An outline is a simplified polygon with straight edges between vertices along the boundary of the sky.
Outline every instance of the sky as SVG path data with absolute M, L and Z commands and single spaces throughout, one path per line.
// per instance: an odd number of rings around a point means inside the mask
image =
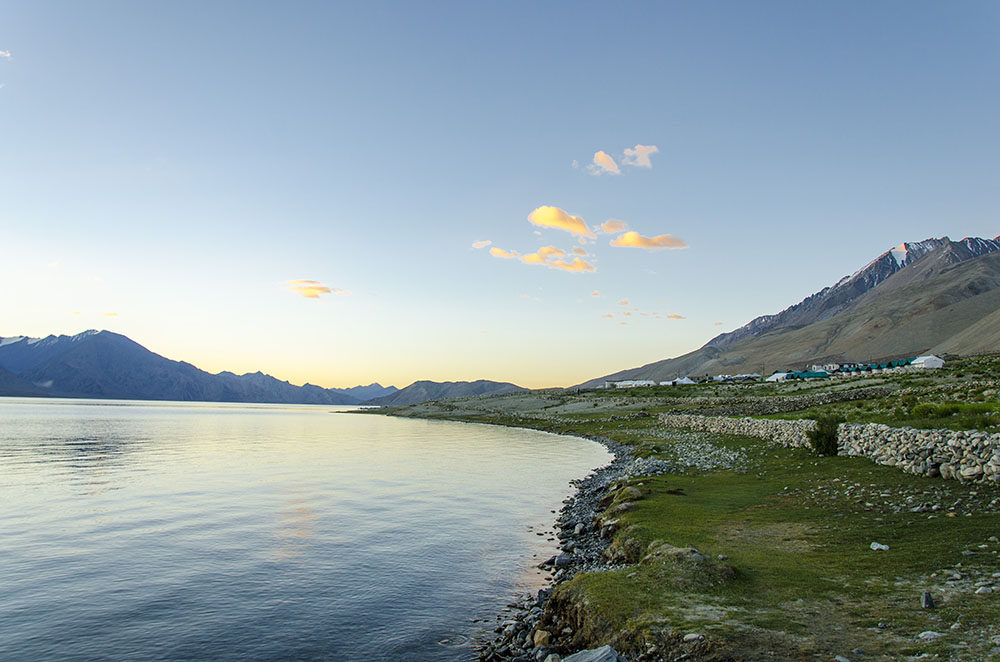
M 377 381 L 402 387 L 418 379 L 510 381 L 526 387 L 563 386 L 695 350 L 715 335 L 796 303 L 904 241 L 1000 235 L 1000 3 L 987 1 L 710 2 L 163 2 L 0 1 L 0 336 L 74 334 L 93 327 L 123 333 L 156 353 L 212 371 L 265 372 L 297 384 L 345 387 Z

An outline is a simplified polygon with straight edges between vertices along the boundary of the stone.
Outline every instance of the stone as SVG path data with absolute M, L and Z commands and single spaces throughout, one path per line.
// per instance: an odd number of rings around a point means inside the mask
M 544 662 L 560 662 L 561 658 L 558 654 L 554 653 L 552 653 L 547 656 L 544 660 Z
M 990 594 L 993 593 L 993 589 L 988 586 L 980 586 L 975 592 L 975 594 L 980 595 Z
M 886 545 L 876 542 L 872 542 L 870 545 L 870 549 L 874 551 L 889 551 L 890 547 Z
M 689 633 L 683 636 L 683 641 L 687 643 L 701 641 L 704 637 L 701 633 Z
M 838 655 L 834 657 L 834 662 L 849 662 L 851 661 L 847 658 L 841 655 Z
M 935 603 L 933 598 L 930 592 L 924 591 L 921 598 L 921 607 L 925 609 L 935 609 Z
M 564 658 L 561 662 L 619 662 L 619 657 L 616 651 L 607 645 L 598 648 L 581 651 Z
M 578 536 L 582 534 L 584 530 L 585 527 L 583 523 L 577 523 L 575 527 L 574 526 L 573 534 L 574 536 Z
M 928 630 L 920 633 L 916 638 L 923 641 L 932 641 L 940 638 L 946 635 L 942 633 Z
M 536 630 L 533 636 L 533 643 L 535 647 L 546 647 L 550 645 L 551 641 L 551 633 L 545 630 Z
M 555 558 L 554 562 L 555 568 L 565 568 L 571 565 L 573 561 L 573 556 L 568 554 L 560 554 Z

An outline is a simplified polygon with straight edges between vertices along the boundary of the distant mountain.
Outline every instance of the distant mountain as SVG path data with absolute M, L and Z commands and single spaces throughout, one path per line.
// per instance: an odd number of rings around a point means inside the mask
M 753 372 L 766 373 L 783 367 L 800 367 L 814 363 L 900 358 L 927 353 L 973 353 L 1000 350 L 1000 237 L 993 239 L 968 238 L 955 243 L 946 238 L 906 243 L 879 256 L 856 273 L 777 314 L 757 318 L 737 330 L 716 337 L 700 349 L 679 357 L 660 361 L 585 382 L 580 386 L 591 387 L 618 379 L 643 379 L 664 380 L 678 377 Z
M 363 398 L 352 394 L 355 390 L 363 395 L 393 391 L 394 387 L 384 388 L 377 384 L 351 389 L 326 389 L 310 384 L 296 386 L 259 372 L 242 375 L 225 372 L 213 375 L 184 362 L 170 360 L 150 351 L 126 337 L 112 332 L 91 330 L 72 336 L 50 336 L 41 339 L 21 337 L 0 339 L 0 368 L 18 380 L 14 382 L 0 373 L 0 395 L 40 395 L 129 399 L 316 404 L 358 404 Z
M 394 386 L 383 387 L 378 383 L 373 383 L 366 386 L 358 386 L 347 389 L 330 389 L 344 394 L 354 398 L 361 402 L 375 398 L 384 397 L 396 393 L 399 389 Z
M 370 405 L 399 406 L 421 403 L 425 401 L 481 395 L 496 395 L 527 390 L 511 383 L 504 383 L 485 380 L 480 380 L 473 382 L 446 382 L 418 381 L 388 396 L 372 399 L 363 404 Z
M 43 395 L 42 389 L 36 387 L 28 381 L 21 378 L 4 368 L 0 367 L 0 394 L 11 396 L 36 396 Z

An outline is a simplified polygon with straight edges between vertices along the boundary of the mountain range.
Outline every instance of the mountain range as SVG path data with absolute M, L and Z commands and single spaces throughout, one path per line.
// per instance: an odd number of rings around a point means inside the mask
M 14 337 L 0 338 L 0 395 L 103 398 L 149 400 L 344 405 L 371 404 L 412 404 L 428 400 L 510 392 L 523 389 L 517 385 L 482 380 L 474 382 L 443 382 L 418 381 L 401 390 L 393 386 L 384 387 L 377 383 L 345 389 L 329 389 L 309 384 L 297 386 L 259 372 L 239 375 L 229 372 L 211 374 L 183 361 L 174 361 L 154 353 L 125 336 L 107 331 L 90 330 L 73 336 L 53 335 L 43 338 Z
M 590 380 L 579 386 L 592 387 L 619 379 L 650 379 L 660 381 L 678 377 L 757 372 L 764 374 L 776 369 L 818 363 L 900 358 L 929 353 L 969 354 L 1000 350 L 1000 239 L 966 238 L 956 242 L 945 237 L 904 244 L 890 249 L 853 274 L 778 313 L 755 318 L 738 329 L 717 336 L 694 352 Z
M 381 397 L 398 391 L 395 386 L 383 387 L 377 383 L 346 389 L 327 389 L 310 384 L 296 386 L 260 372 L 239 375 L 229 372 L 211 374 L 185 362 L 171 360 L 154 353 L 125 336 L 107 331 L 90 330 L 73 336 L 53 335 L 41 339 L 24 337 L 0 338 L 0 394 L 7 395 L 195 401 L 256 402 L 336 405 L 341 404 L 358 404 L 374 397 Z

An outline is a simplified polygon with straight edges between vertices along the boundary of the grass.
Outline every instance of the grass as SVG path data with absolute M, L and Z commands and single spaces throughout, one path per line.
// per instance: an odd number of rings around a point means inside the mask
M 755 438 L 700 434 L 701 441 L 745 454 L 749 467 L 739 471 L 702 471 L 690 469 L 631 482 L 643 493 L 632 511 L 622 514 L 614 545 L 639 559 L 660 541 L 676 547 L 694 547 L 706 556 L 699 561 L 664 556 L 611 572 L 582 574 L 558 588 L 560 599 L 582 603 L 593 625 L 594 646 L 612 639 L 626 646 L 677 640 L 673 633 L 704 632 L 723 644 L 702 659 L 725 659 L 723 652 L 735 659 L 828 660 L 839 654 L 854 660 L 853 648 L 865 649 L 865 660 L 893 660 L 925 654 L 956 660 L 1000 659 L 1000 651 L 989 638 L 1000 634 L 1000 594 L 976 596 L 966 582 L 1000 573 L 1000 545 L 989 538 L 1000 535 L 1000 492 L 995 488 L 915 476 L 856 457 L 818 457 L 812 450 L 774 448 Z M 714 385 L 710 387 L 666 387 L 489 398 L 395 409 L 398 414 L 536 428 L 559 433 L 605 436 L 633 446 L 638 454 L 674 458 L 674 443 L 692 434 L 664 431 L 655 413 L 690 410 L 706 399 L 757 396 L 767 398 L 871 386 L 873 378 L 817 385 Z M 779 415 L 784 418 L 842 416 L 849 422 L 878 422 L 916 427 L 998 430 L 995 374 L 1000 374 L 1000 356 L 949 361 L 950 371 L 893 376 L 878 381 L 889 390 L 876 398 L 821 406 Z M 935 611 L 919 608 L 923 590 L 931 591 L 939 605 Z M 930 643 L 915 639 L 925 629 L 946 634 Z M 872 541 L 890 545 L 888 553 L 870 550 Z M 954 586 L 946 580 L 953 571 L 967 577 Z

